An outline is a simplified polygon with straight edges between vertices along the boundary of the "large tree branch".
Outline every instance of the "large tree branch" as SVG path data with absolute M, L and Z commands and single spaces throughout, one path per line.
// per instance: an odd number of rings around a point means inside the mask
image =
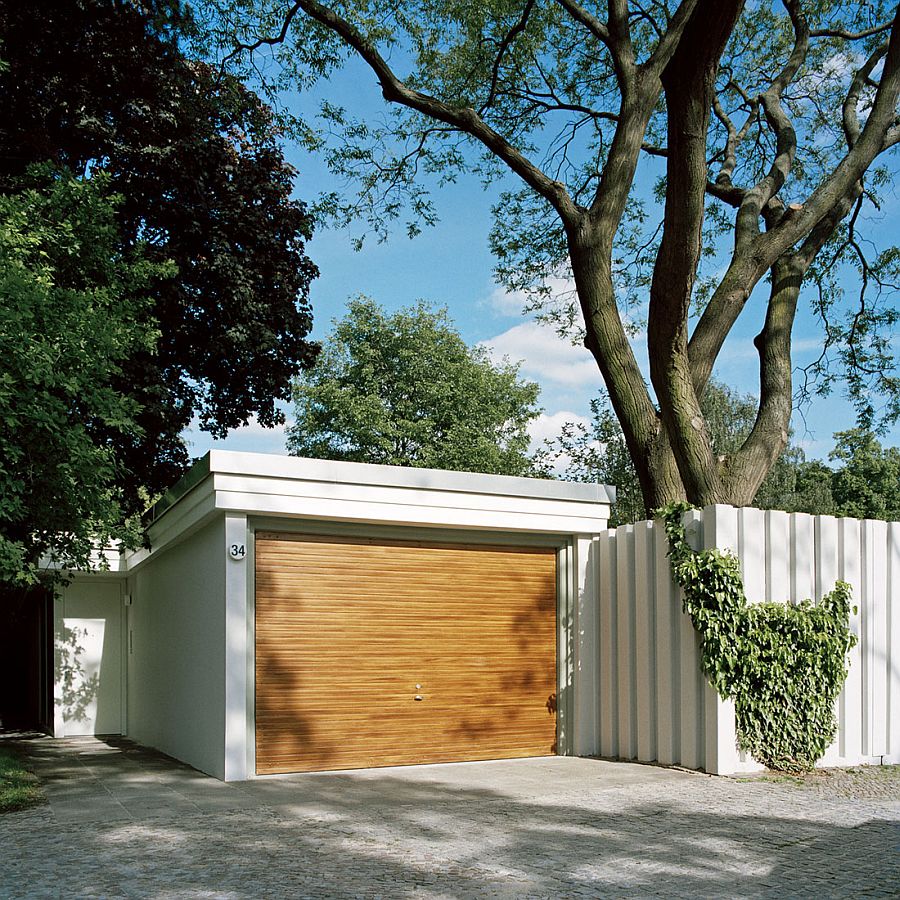
M 612 43 L 624 63 L 623 73 L 628 79 L 633 78 L 635 61 L 634 49 L 631 39 L 628 5 L 628 0 L 607 0 L 609 20 L 608 26 Z
M 858 214 L 864 186 L 858 181 L 849 193 L 821 220 L 807 237 L 797 252 L 791 252 L 776 260 L 771 271 L 771 286 L 764 327 L 754 341 L 760 360 L 760 401 L 756 421 L 742 447 L 724 462 L 723 474 L 728 492 L 735 496 L 744 495 L 745 502 L 750 503 L 765 475 L 786 445 L 793 404 L 791 336 L 803 280 L 816 256 L 854 205 Z
M 492 106 L 495 100 L 500 69 L 504 55 L 517 36 L 525 30 L 529 16 L 534 6 L 535 0 L 527 0 L 520 18 L 501 41 L 494 61 L 488 98 L 479 111 L 482 116 L 486 110 Z
M 862 199 L 863 191 L 863 183 L 861 181 L 854 184 L 848 194 L 843 197 L 828 214 L 820 220 L 801 244 L 795 255 L 804 275 L 810 267 L 818 253 L 831 237 L 840 223 L 857 203 Z
M 855 73 L 842 107 L 842 122 L 848 147 L 852 148 L 856 143 L 861 133 L 861 128 L 858 111 L 858 105 L 862 92 L 866 86 L 874 68 L 887 51 L 887 45 L 882 45 L 874 50 L 861 68 Z
M 791 20 L 795 36 L 794 45 L 786 63 L 768 88 L 759 98 L 767 120 L 775 133 L 776 143 L 776 154 L 768 173 L 757 185 L 749 189 L 736 218 L 736 244 L 739 248 L 754 239 L 759 234 L 759 222 L 761 211 L 772 197 L 776 195 L 786 181 L 792 167 L 796 153 L 797 139 L 792 123 L 781 102 L 784 91 L 793 80 L 806 58 L 809 44 L 809 27 L 800 9 L 798 0 L 785 0 L 785 5 Z
M 700 0 L 683 0 L 669 22 L 667 30 L 648 60 L 633 72 L 627 84 L 622 86 L 622 105 L 618 115 L 619 121 L 597 188 L 590 211 L 594 221 L 606 223 L 604 229 L 604 240 L 608 239 L 610 247 L 618 224 L 625 209 L 641 151 L 661 157 L 669 157 L 670 147 L 656 147 L 643 140 L 656 103 L 662 91 L 661 73 L 679 47 L 688 24 Z M 620 17 L 628 4 L 623 3 L 619 13 Z M 559 0 L 568 4 L 571 0 Z
M 737 209 L 741 206 L 746 196 L 746 189 L 730 184 L 722 184 L 711 182 L 707 182 L 706 187 L 706 193 Z
M 853 198 L 856 186 L 875 157 L 890 146 L 900 87 L 900 27 L 895 20 L 875 101 L 865 125 L 843 159 L 803 205 L 785 211 L 769 230 L 736 248 L 728 269 L 695 328 L 689 347 L 695 389 L 701 391 L 709 378 L 716 359 L 727 336 L 755 286 L 778 259 L 815 232 L 820 233 L 832 222 L 834 227 L 849 209 L 847 198 Z M 843 204 L 845 210 L 839 219 L 833 220 Z M 812 245 L 806 245 L 807 253 Z
M 702 245 L 701 235 L 707 179 L 706 143 L 719 60 L 743 6 L 743 1 L 700 0 L 662 77 L 668 110 L 667 131 L 668 150 L 664 229 L 651 280 L 648 337 L 651 377 L 677 464 L 690 497 L 709 497 L 717 495 L 717 469 L 691 377 L 687 347 L 687 323 L 692 291 Z
M 749 101 L 750 109 L 744 124 L 739 131 L 725 110 L 717 94 L 713 94 L 713 110 L 726 131 L 726 143 L 723 153 L 723 161 L 716 178 L 716 184 L 725 187 L 731 187 L 733 174 L 737 164 L 737 148 L 746 136 L 758 112 L 759 101 L 755 99 Z
M 776 261 L 772 269 L 772 283 L 764 328 L 754 340 L 760 359 L 760 405 L 754 426 L 741 448 L 722 462 L 722 476 L 724 491 L 738 502 L 751 503 L 764 477 L 787 443 L 792 404 L 791 337 L 803 276 L 802 268 L 791 254 Z
M 274 46 L 284 42 L 293 21 L 301 10 L 302 5 L 299 0 L 295 0 L 285 13 L 281 28 L 277 34 L 262 37 L 250 43 L 236 43 L 232 51 L 225 56 L 222 61 L 222 67 L 242 53 L 247 52 L 252 53 L 264 46 Z
M 648 513 L 673 497 L 683 496 L 680 479 L 654 407 L 622 322 L 612 281 L 611 260 L 608 253 L 598 253 L 590 222 L 586 221 L 582 227 L 568 232 L 571 262 L 579 301 L 586 327 L 585 344 L 595 358 L 636 467 L 647 507 Z
M 633 49 L 625 31 L 624 39 L 620 27 L 612 28 L 574 0 L 556 0 L 573 20 L 585 28 L 609 49 L 620 90 L 624 93 L 633 80 L 634 66 Z
M 668 24 L 667 29 L 648 59 L 641 67 L 648 73 L 652 73 L 658 77 L 669 63 L 679 44 L 689 21 L 697 5 L 698 0 L 683 0 Z
M 810 37 L 815 38 L 827 37 L 853 41 L 862 39 L 889 31 L 892 28 L 893 20 L 858 32 L 851 32 L 845 29 L 840 28 L 834 29 L 818 29 L 810 31 Z
M 886 150 L 900 142 L 900 124 L 891 126 L 886 133 L 883 145 L 883 151 Z
M 786 217 L 773 229 L 758 239 L 754 251 L 761 261 L 769 264 L 806 236 L 815 226 L 862 178 L 865 172 L 877 156 L 886 148 L 889 133 L 896 120 L 898 98 L 900 94 L 900 11 L 898 11 L 885 57 L 884 66 L 871 111 L 858 138 L 834 170 L 810 196 L 796 216 Z
M 487 125 L 474 109 L 467 107 L 456 107 L 429 95 L 409 87 L 399 79 L 372 43 L 352 24 L 331 9 L 313 0 L 298 0 L 302 9 L 313 19 L 334 32 L 366 62 L 378 78 L 385 99 L 447 124 L 476 139 L 554 207 L 564 221 L 575 221 L 580 215 L 579 208 L 570 197 L 563 184 L 552 179 L 500 134 Z

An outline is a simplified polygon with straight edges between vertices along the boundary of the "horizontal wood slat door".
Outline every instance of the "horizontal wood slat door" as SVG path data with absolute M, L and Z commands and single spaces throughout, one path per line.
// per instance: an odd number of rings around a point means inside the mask
M 261 532 L 256 535 L 256 769 L 259 774 L 546 755 L 556 752 L 556 552 L 552 549 L 353 539 Z

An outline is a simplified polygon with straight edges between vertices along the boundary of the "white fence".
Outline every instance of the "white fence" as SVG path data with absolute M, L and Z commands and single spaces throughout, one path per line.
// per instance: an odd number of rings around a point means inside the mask
M 736 752 L 733 705 L 718 698 L 699 672 L 697 635 L 681 607 L 681 594 L 671 580 L 666 539 L 661 523 L 643 522 L 604 532 L 599 538 L 596 572 L 600 582 L 597 630 L 599 699 L 595 743 L 601 755 L 680 765 L 721 774 L 757 769 L 759 765 Z M 748 601 L 798 602 L 806 598 L 821 599 L 839 579 L 850 583 L 857 612 L 850 624 L 860 641 L 850 654 L 849 676 L 838 702 L 839 733 L 821 764 L 900 763 L 900 524 L 713 506 L 688 514 L 688 536 L 695 547 L 731 549 L 741 562 Z

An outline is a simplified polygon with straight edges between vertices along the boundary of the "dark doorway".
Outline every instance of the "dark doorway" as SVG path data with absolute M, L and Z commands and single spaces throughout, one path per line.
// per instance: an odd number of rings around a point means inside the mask
M 43 586 L 35 586 L 24 589 L 0 588 L 0 728 L 21 730 L 34 729 L 52 731 L 53 711 L 52 689 L 53 655 L 53 592 Z

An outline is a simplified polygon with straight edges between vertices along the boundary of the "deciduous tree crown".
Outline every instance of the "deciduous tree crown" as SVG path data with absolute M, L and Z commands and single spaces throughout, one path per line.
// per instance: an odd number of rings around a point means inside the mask
M 519 380 L 516 365 L 492 363 L 485 349 L 468 347 L 443 310 L 434 310 L 424 304 L 389 315 L 370 299 L 358 298 L 350 302 L 348 315 L 336 323 L 315 365 L 295 383 L 296 421 L 289 430 L 288 449 L 294 455 L 375 463 L 513 475 L 533 474 L 527 426 L 539 414 L 537 385 Z
M 116 216 L 122 253 L 140 244 L 150 260 L 172 262 L 146 285 L 145 315 L 156 323 L 159 335 L 153 347 L 136 349 L 120 362 L 119 390 L 136 401 L 138 432 L 111 431 L 104 437 L 118 458 L 120 479 L 130 487 L 132 506 L 140 506 L 139 489 L 161 492 L 182 474 L 190 459 L 180 434 L 192 420 L 218 437 L 254 416 L 265 426 L 282 420 L 276 400 L 288 398 L 290 379 L 315 358 L 307 289 L 317 270 L 304 252 L 312 222 L 303 204 L 291 197 L 296 174 L 283 158 L 278 125 L 265 103 L 237 79 L 186 55 L 183 49 L 193 25 L 181 0 L 148 0 L 140 3 L 111 0 L 38 0 L 0 5 L 0 191 L 10 190 L 29 164 L 50 162 L 86 179 L 103 170 L 109 190 L 119 195 Z

